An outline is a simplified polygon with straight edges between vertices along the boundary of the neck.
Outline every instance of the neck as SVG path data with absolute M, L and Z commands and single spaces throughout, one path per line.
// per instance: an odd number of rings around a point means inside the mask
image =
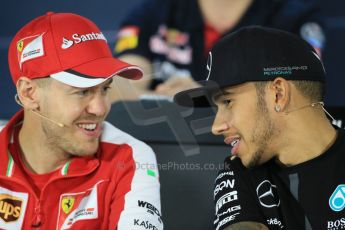
M 38 122 L 37 123 L 34 119 L 30 119 L 30 123 L 27 115 L 24 119 L 22 127 L 19 133 L 19 142 L 21 150 L 23 162 L 28 169 L 33 172 L 39 174 L 43 174 L 51 172 L 57 169 L 66 163 L 70 158 L 69 154 L 54 149 L 49 145 L 47 140 Z
M 212 26 L 214 28 L 220 33 L 224 33 L 235 27 L 252 3 L 254 1 L 252 0 L 198 0 L 199 6 L 201 10 L 203 18 L 204 18 L 205 22 Z
M 322 154 L 329 149 L 336 139 L 337 133 L 323 112 L 321 108 L 309 108 L 297 112 L 286 115 L 285 116 L 286 125 L 282 128 L 281 137 L 278 137 L 283 141 L 277 145 L 278 149 L 277 160 L 281 163 L 287 166 L 296 165 L 308 161 Z

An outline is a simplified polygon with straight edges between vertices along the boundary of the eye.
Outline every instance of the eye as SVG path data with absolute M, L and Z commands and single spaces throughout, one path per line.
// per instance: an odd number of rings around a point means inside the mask
M 86 96 L 90 94 L 90 90 L 88 89 L 84 89 L 86 90 L 81 90 L 76 92 L 75 94 L 79 96 Z
M 103 93 L 107 93 L 111 88 L 108 84 L 107 86 L 103 87 Z
M 223 105 L 227 106 L 231 104 L 232 100 L 228 99 L 224 99 L 223 101 Z

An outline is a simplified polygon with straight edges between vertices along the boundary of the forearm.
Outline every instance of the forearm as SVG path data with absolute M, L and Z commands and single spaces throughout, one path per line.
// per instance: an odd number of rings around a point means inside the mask
M 240 222 L 235 224 L 234 224 L 224 229 L 225 230 L 268 230 L 268 228 L 264 225 L 260 223 L 254 222 Z

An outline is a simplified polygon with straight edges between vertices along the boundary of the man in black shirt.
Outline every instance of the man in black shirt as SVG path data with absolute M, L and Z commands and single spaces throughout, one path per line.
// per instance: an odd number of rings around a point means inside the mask
M 290 229 L 294 230 L 305 229 L 345 229 L 345 168 L 342 164 L 345 160 L 345 138 L 344 131 L 333 127 L 327 117 L 322 100 L 325 77 L 324 67 L 318 55 L 310 45 L 301 39 L 287 32 L 263 27 L 246 27 L 221 39 L 210 52 L 207 66 L 208 74 L 206 81 L 200 82 L 201 87 L 177 93 L 174 99 L 178 104 L 186 106 L 216 106 L 218 110 L 211 131 L 216 135 L 224 135 L 224 141 L 231 149 L 231 156 L 225 159 L 225 167 L 216 178 L 214 194 L 215 202 L 215 229 Z

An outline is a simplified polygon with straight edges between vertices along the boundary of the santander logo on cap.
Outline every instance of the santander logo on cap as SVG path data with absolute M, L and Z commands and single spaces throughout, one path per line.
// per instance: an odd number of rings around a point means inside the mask
M 67 49 L 69 48 L 75 44 L 79 44 L 84 42 L 96 40 L 104 40 L 106 43 L 107 41 L 105 37 L 102 33 L 91 32 L 91 33 L 84 34 L 80 35 L 81 34 L 76 33 L 71 36 L 72 38 L 73 39 L 68 39 L 64 37 L 62 39 L 62 43 L 61 48 L 63 49 Z

